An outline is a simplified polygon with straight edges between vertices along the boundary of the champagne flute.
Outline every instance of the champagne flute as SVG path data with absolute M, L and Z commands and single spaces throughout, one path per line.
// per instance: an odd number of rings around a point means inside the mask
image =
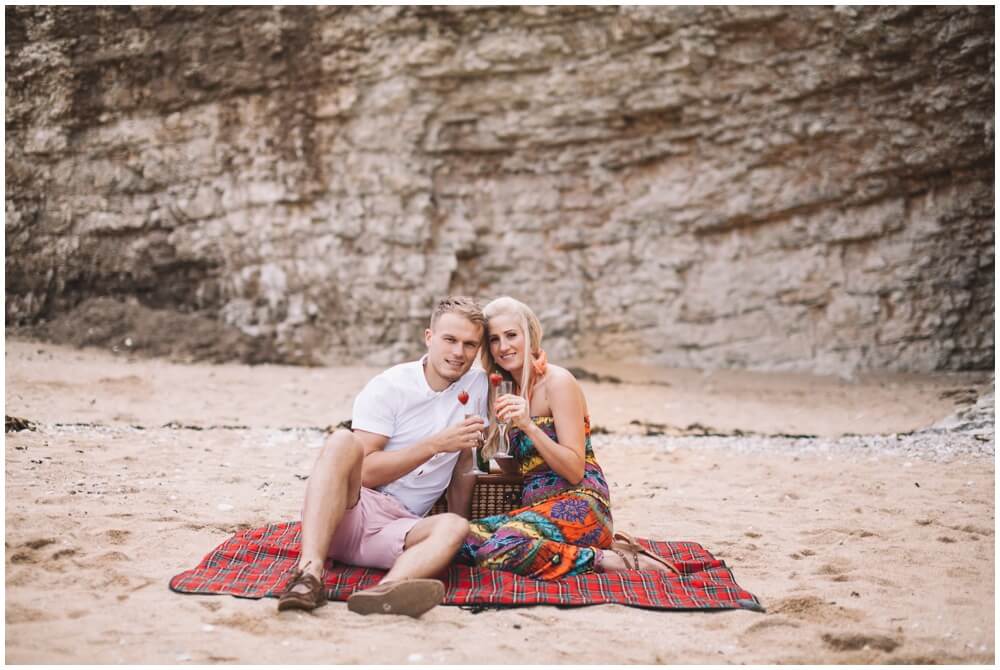
M 508 431 L 511 425 L 509 420 L 499 422 L 498 426 L 499 434 L 499 442 L 497 450 L 493 457 L 495 459 L 503 459 L 512 458 L 510 451 L 510 447 Z M 503 395 L 508 395 L 513 394 L 513 381 L 504 380 L 499 385 L 497 389 L 497 398 Z
M 477 446 L 471 447 L 472 453 L 472 468 L 466 472 L 467 474 L 474 475 L 489 474 L 478 467 Z M 472 417 L 480 418 L 477 414 L 465 414 L 465 419 Z
M 488 474 L 478 467 L 477 448 L 478 447 L 474 446 L 471 448 L 472 452 L 472 468 L 466 473 L 471 475 Z M 468 403 L 470 397 L 467 391 L 462 390 L 457 397 L 459 403 L 464 406 Z M 477 414 L 469 413 L 465 413 L 463 418 L 467 419 L 471 417 L 475 417 L 481 421 L 481 419 Z

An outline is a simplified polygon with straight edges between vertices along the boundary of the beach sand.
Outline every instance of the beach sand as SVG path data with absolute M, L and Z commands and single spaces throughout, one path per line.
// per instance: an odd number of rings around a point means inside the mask
M 307 475 L 328 427 L 350 417 L 352 397 L 378 369 L 183 364 L 11 339 L 6 340 L 6 414 L 35 421 L 37 429 L 6 434 L 6 663 L 992 663 L 994 659 L 995 468 L 991 397 L 988 426 L 943 428 L 941 421 L 994 387 L 990 374 L 876 375 L 850 380 L 795 375 L 621 367 L 595 361 L 575 362 L 586 370 L 621 381 L 583 381 L 594 425 L 610 432 L 594 435 L 595 450 L 611 484 L 616 527 L 647 538 L 697 541 L 730 565 L 739 584 L 759 597 L 768 611 L 666 612 L 607 605 L 578 608 L 530 607 L 474 614 L 456 607 L 438 607 L 417 620 L 400 617 L 360 617 L 336 601 L 312 614 L 275 612 L 276 600 L 175 594 L 166 585 L 172 576 L 189 568 L 236 530 L 297 518 Z

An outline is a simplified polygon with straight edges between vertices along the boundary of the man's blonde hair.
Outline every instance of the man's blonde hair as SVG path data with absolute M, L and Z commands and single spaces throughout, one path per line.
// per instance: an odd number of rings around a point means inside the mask
M 430 327 L 433 331 L 439 318 L 445 313 L 456 313 L 485 330 L 486 318 L 480 305 L 475 299 L 467 296 L 448 296 L 438 302 L 431 316 Z

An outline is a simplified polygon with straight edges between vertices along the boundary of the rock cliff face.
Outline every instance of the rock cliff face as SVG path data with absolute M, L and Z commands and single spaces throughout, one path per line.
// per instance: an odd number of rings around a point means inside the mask
M 550 354 L 628 357 L 677 365 L 847 372 L 868 369 L 927 371 L 993 367 L 994 316 L 994 8 L 457 7 L 131 8 L 7 7 L 6 13 L 6 313 L 9 325 L 61 319 L 94 298 L 115 298 L 150 308 L 197 314 L 269 342 L 273 361 L 399 360 L 421 350 L 419 337 L 434 299 L 446 294 L 515 295 L 537 308 Z

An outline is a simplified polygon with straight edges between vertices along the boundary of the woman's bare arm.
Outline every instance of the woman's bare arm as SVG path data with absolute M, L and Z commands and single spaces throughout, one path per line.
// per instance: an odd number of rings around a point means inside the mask
M 529 418 L 521 428 L 533 442 L 540 455 L 555 472 L 573 484 L 578 484 L 583 478 L 585 466 L 585 432 L 584 427 L 585 409 L 584 396 L 578 382 L 569 372 L 553 366 L 550 370 L 547 388 L 548 403 L 552 413 L 559 442 L 553 440 Z

